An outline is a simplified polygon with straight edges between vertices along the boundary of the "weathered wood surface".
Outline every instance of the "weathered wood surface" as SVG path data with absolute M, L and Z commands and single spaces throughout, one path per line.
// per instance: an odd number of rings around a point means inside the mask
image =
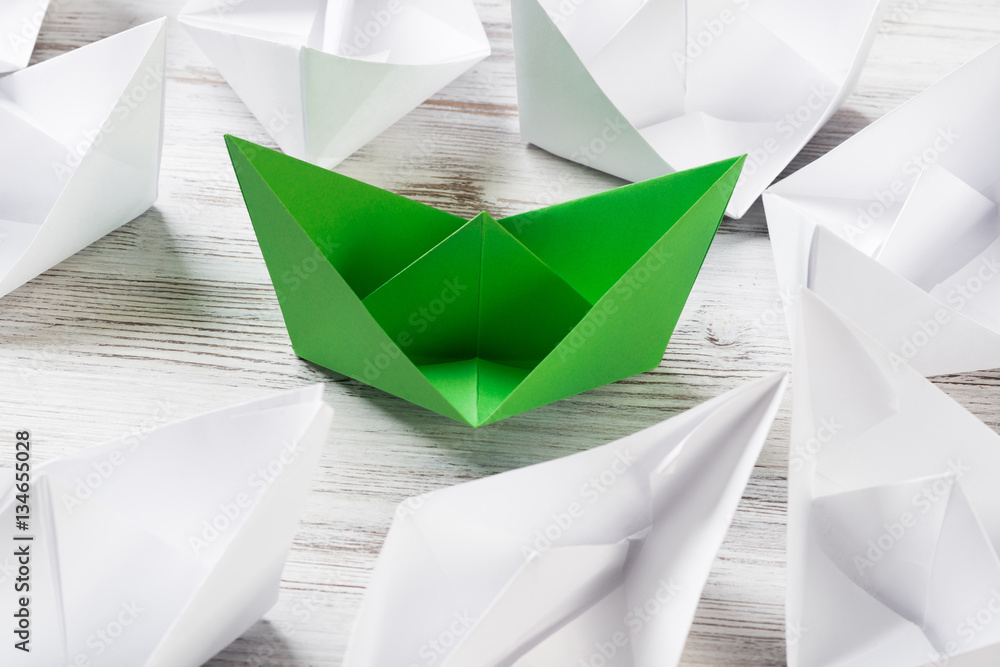
M 646 427 L 754 378 L 790 367 L 790 356 L 762 210 L 758 203 L 743 220 L 725 222 L 659 369 L 475 431 L 298 359 L 293 352 L 221 139 L 224 131 L 273 146 L 263 129 L 175 21 L 170 21 L 165 144 L 159 201 L 149 212 L 1 300 L 0 313 L 0 434 L 31 428 L 40 461 L 160 424 L 312 382 L 323 382 L 337 416 L 285 574 L 280 602 L 261 622 L 211 662 L 212 667 L 252 664 L 309 667 L 340 665 L 358 604 L 397 503 L 411 495 L 590 448 Z M 621 182 L 524 145 L 518 131 L 509 6 L 504 0 L 477 1 L 495 53 L 345 162 L 339 171 L 466 217 L 485 209 L 503 216 L 604 190 Z M 787 399 L 703 595 L 683 665 L 784 666 L 785 519 L 788 412 Z M 1000 8 L 994 0 L 901 0 L 884 26 L 854 96 L 788 169 L 800 168 L 1000 39 Z M 181 0 L 53 0 L 32 62 L 38 62 L 162 15 L 177 16 Z M 1000 428 L 1000 371 L 938 379 L 941 387 L 994 428 Z M 9 466 L 13 447 L 1 447 L 0 462 Z

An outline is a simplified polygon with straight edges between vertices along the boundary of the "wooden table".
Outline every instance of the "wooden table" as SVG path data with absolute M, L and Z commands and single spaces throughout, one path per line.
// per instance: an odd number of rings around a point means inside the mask
M 762 208 L 758 203 L 742 221 L 725 221 L 661 366 L 656 370 L 475 431 L 352 380 L 304 362 L 294 355 L 221 138 L 225 131 L 269 146 L 274 143 L 179 25 L 170 21 L 165 142 L 159 201 L 149 212 L 1 300 L 0 310 L 0 434 L 30 428 L 41 461 L 164 423 L 318 381 L 337 414 L 285 574 L 280 602 L 264 619 L 209 664 L 214 667 L 254 664 L 312 667 L 340 665 L 358 604 L 397 504 L 409 496 L 591 448 L 660 421 L 757 377 L 790 368 L 790 354 Z M 621 182 L 526 145 L 519 137 L 509 7 L 505 0 L 478 0 L 494 54 L 341 165 L 338 171 L 466 217 L 484 210 L 502 216 L 605 190 Z M 787 399 L 703 595 L 683 665 L 784 665 L 784 635 L 786 462 L 790 414 Z M 1000 39 L 1000 9 L 995 0 L 900 0 L 876 44 L 855 94 L 788 170 L 797 170 Z M 182 0 L 53 0 L 32 61 L 38 62 L 163 15 L 176 16 Z M 939 378 L 940 386 L 994 428 L 1000 428 L 1000 371 Z M 14 448 L 3 446 L 0 463 L 10 466 Z

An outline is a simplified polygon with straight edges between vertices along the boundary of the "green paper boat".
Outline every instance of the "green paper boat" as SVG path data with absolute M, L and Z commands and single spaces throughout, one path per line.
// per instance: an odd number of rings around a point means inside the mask
M 657 367 L 715 235 L 742 168 L 743 158 L 736 158 L 497 221 L 485 212 L 470 221 L 228 135 L 226 142 L 296 355 L 469 425 L 481 426 Z

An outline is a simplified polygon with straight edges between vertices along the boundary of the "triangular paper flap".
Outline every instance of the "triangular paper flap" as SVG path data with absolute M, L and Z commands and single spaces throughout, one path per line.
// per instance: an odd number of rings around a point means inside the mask
M 323 51 L 361 58 L 386 51 L 388 63 L 418 66 L 479 59 L 489 54 L 489 43 L 473 4 L 467 0 L 406 0 L 398 3 L 373 2 L 347 3 L 346 10 L 335 6 L 342 3 L 328 2 L 327 13 L 342 14 L 343 28 L 340 34 L 325 33 Z M 365 28 L 374 19 L 382 29 L 373 36 L 365 32 Z M 327 22 L 328 27 L 334 28 L 339 21 Z
M 444 331 L 445 342 L 436 341 L 418 351 L 427 355 L 422 359 L 404 350 L 451 404 L 466 416 L 467 421 L 477 425 L 488 419 L 532 370 L 592 308 L 590 304 L 487 214 L 482 213 L 465 227 L 369 297 L 363 303 L 395 340 L 419 341 L 454 324 L 453 332 Z M 395 334 L 405 316 L 407 321 L 400 334 Z M 421 327 L 435 327 L 426 334 L 420 333 Z M 463 251 L 461 260 L 448 256 Z M 423 266 L 425 260 L 433 258 L 434 265 Z M 378 297 L 377 303 L 368 303 L 372 297 Z M 477 268 L 481 275 L 470 275 Z M 386 329 L 386 321 L 395 326 Z
M 891 220 L 885 220 L 863 230 L 850 218 L 851 224 L 845 227 L 839 220 L 839 211 L 845 209 L 862 211 L 863 201 L 810 197 L 803 198 L 778 196 L 769 189 L 763 196 L 769 234 L 789 337 L 794 346 L 797 321 L 795 300 L 800 288 L 808 285 L 810 260 L 816 228 L 821 225 L 829 228 L 856 247 L 870 254 L 876 252 L 891 227 Z
M 923 167 L 930 162 L 939 164 L 977 190 L 981 190 L 996 180 L 992 159 L 982 146 L 996 144 L 1000 136 L 1000 130 L 989 111 L 1000 103 L 1000 86 L 991 85 L 1000 70 L 1000 45 L 995 45 L 939 82 L 869 126 L 824 156 L 769 189 L 774 194 L 783 197 L 799 196 L 832 197 L 860 200 L 876 220 L 887 216 L 886 207 L 903 202 Z M 857 221 L 858 213 L 854 207 L 845 210 L 851 224 Z M 970 97 L 977 100 L 977 104 L 968 104 Z
M 490 53 L 489 43 L 471 1 L 451 0 L 446 5 L 456 10 L 450 15 L 442 12 L 443 7 L 419 0 L 385 3 L 326 3 L 321 0 L 249 0 L 222 11 L 203 0 L 194 0 L 179 17 L 214 65 L 285 152 L 326 167 L 333 167 Z
M 0 32 L 6 37 L 0 40 L 0 74 L 5 74 L 27 66 L 31 55 L 50 0 L 6 0 L 0 8 Z
M 769 156 L 761 171 L 777 174 L 783 168 L 772 164 L 789 158 L 781 143 L 804 144 L 832 112 L 831 106 L 844 82 L 831 79 L 804 56 L 797 47 L 786 40 L 782 24 L 792 19 L 782 15 L 791 2 L 779 2 L 769 15 L 758 7 L 750 7 L 724 27 L 722 36 L 695 58 L 687 57 L 686 112 L 703 112 L 716 118 L 751 123 L 768 123 L 771 127 L 769 148 L 764 149 Z M 689 12 L 690 39 L 695 39 L 719 18 L 719 8 L 702 5 L 702 11 L 692 8 Z M 811 8 L 809 19 L 798 25 L 799 38 L 825 30 L 817 10 Z M 744 134 L 742 153 L 764 147 L 763 143 L 745 145 L 758 137 Z M 854 0 L 838 8 L 841 16 L 855 14 L 859 1 Z M 851 62 L 857 57 L 849 40 L 843 40 L 838 49 L 850 52 Z M 868 5 L 863 17 L 869 19 L 876 0 L 861 0 Z M 855 27 L 854 42 L 865 33 L 866 23 Z M 804 118 L 796 118 L 795 112 L 803 105 L 809 113 L 800 112 Z M 770 183 L 771 178 L 765 180 L 763 187 Z
M 238 638 L 263 616 L 277 601 L 282 572 L 298 526 L 298 520 L 332 420 L 333 411 L 321 401 L 322 388 L 318 386 L 308 390 L 288 394 L 289 399 L 309 400 L 313 411 L 301 421 L 302 430 L 294 441 L 294 457 L 278 458 L 281 468 L 260 491 L 260 499 L 247 513 L 246 519 L 209 574 L 165 635 L 145 667 L 174 667 L 178 665 L 201 665 Z
M 726 213 L 740 218 L 832 115 L 848 95 L 875 33 L 872 12 L 876 0 L 864 0 L 868 7 L 861 10 L 863 22 L 853 25 L 851 36 L 842 38 L 836 48 L 847 52 L 854 65 L 850 78 L 832 79 L 800 51 L 798 43 L 790 43 L 782 24 L 795 21 L 800 41 L 809 40 L 804 36 L 827 30 L 815 11 L 803 22 L 801 12 L 795 20 L 783 15 L 796 2 L 784 2 L 770 14 L 761 6 L 730 9 L 730 24 L 721 23 L 719 9 L 704 5 L 701 13 L 689 7 L 689 41 L 688 72 L 685 101 L 687 114 L 706 113 L 701 132 L 683 132 L 687 123 L 679 117 L 658 128 L 641 128 L 646 139 L 670 165 L 678 170 L 733 154 L 747 153 L 749 158 Z M 722 35 L 706 48 L 693 41 L 711 33 L 711 26 L 721 26 Z M 858 1 L 836 8 L 841 16 L 858 15 Z M 709 17 L 702 13 L 715 10 Z
M 826 667 L 833 664 L 854 667 L 918 667 L 937 653 L 920 628 L 887 607 L 857 585 L 825 555 L 816 541 L 811 539 L 804 545 L 802 561 L 789 560 L 790 572 L 796 575 L 790 580 L 788 616 L 789 627 L 795 629 L 796 635 L 788 644 L 788 667 Z
M 1000 238 L 997 238 L 970 262 L 929 292 L 931 296 L 945 303 L 949 303 L 974 322 L 978 323 L 991 331 L 1000 332 L 1000 280 L 995 280 L 1000 274 Z
M 593 304 L 602 297 L 663 238 L 665 234 L 700 202 L 696 223 L 717 228 L 743 165 L 743 158 L 733 158 L 718 163 L 607 191 L 597 195 L 501 219 L 500 224 Z M 573 228 L 573 243 L 567 243 L 567 228 Z
M 799 627 L 824 628 L 823 632 L 806 632 L 790 650 L 790 666 L 809 667 L 836 663 L 860 667 L 883 667 L 887 664 L 922 666 L 936 652 L 920 628 L 889 609 L 858 586 L 846 585 L 850 580 L 820 549 L 810 511 L 814 496 L 898 484 L 951 474 L 961 481 L 963 495 L 974 510 L 986 539 L 979 542 L 987 552 L 1000 542 L 1000 516 L 994 503 L 996 470 L 1000 470 L 1000 448 L 997 435 L 915 371 L 904 364 L 885 374 L 898 399 L 898 413 L 851 439 L 830 437 L 847 430 L 856 419 L 853 409 L 835 411 L 823 425 L 813 404 L 814 387 L 826 381 L 812 374 L 813 358 L 804 355 L 815 338 L 827 337 L 831 323 L 817 320 L 812 334 L 800 333 L 796 346 L 795 405 L 789 485 L 789 622 Z M 871 365 L 889 354 L 857 327 L 842 319 L 842 326 L 849 329 L 863 348 L 874 351 Z M 853 366 L 843 347 L 829 347 L 827 364 Z M 902 495 L 902 502 L 912 503 L 916 514 L 928 505 L 927 498 Z M 800 300 L 800 314 L 809 307 L 810 299 L 805 293 Z M 871 514 L 871 503 L 857 501 L 867 516 Z M 859 378 L 856 387 L 859 391 L 870 381 Z M 959 544 L 967 555 L 974 552 Z
M 997 204 L 940 166 L 931 164 L 921 173 L 892 229 L 875 258 L 881 264 L 928 292 L 965 266 L 1000 237 L 1000 216 Z
M 281 205 L 361 299 L 368 295 L 464 225 L 466 221 L 459 217 L 237 138 L 226 135 L 230 154 L 240 176 L 249 170 L 253 171 L 260 183 Z M 243 185 L 244 192 L 251 184 Z
M 408 4 L 416 8 L 460 33 L 471 39 L 484 42 L 488 41 L 484 27 L 479 17 L 475 4 L 466 0 L 408 0 Z
M 785 242 L 782 237 L 795 238 L 791 230 L 800 225 L 811 227 L 799 233 L 811 238 L 813 224 L 825 225 L 866 253 L 874 255 L 890 231 L 922 170 L 930 163 L 945 169 L 974 189 L 994 199 L 998 194 L 990 189 L 998 180 L 997 169 L 982 146 L 998 145 L 1000 130 L 988 110 L 1000 103 L 1000 87 L 991 85 L 1000 70 L 1000 45 L 997 45 L 850 139 L 823 157 L 769 189 L 765 201 L 779 275 L 784 290 L 793 294 L 804 281 L 804 274 L 791 268 L 805 262 L 804 243 Z M 988 368 L 998 365 L 952 366 L 937 364 L 932 372 L 919 359 L 915 363 L 920 370 L 930 375 Z M 980 101 L 976 105 L 965 102 L 971 96 Z M 979 346 L 965 344 L 970 350 Z
M 494 362 L 530 369 L 552 352 L 554 348 L 593 307 L 590 303 L 486 213 L 479 215 L 483 237 L 482 246 L 482 280 L 480 291 L 479 357 Z M 583 231 L 577 228 L 572 233 L 577 234 Z
M 620 112 L 637 128 L 644 128 L 684 113 L 685 86 L 687 69 L 683 54 L 687 45 L 686 16 L 686 3 L 673 1 L 645 2 L 622 23 L 611 23 L 619 28 L 606 42 L 602 34 L 608 28 L 583 22 L 572 24 L 566 23 L 559 6 L 552 2 L 544 3 L 554 7 L 563 34 L 591 75 Z M 607 20 L 619 10 L 601 6 L 599 13 L 590 8 L 574 8 L 573 14 L 596 13 Z M 614 2 L 623 9 L 636 3 Z
M 676 169 L 688 169 L 752 151 L 773 136 L 773 123 L 722 119 L 697 110 L 641 129 L 642 136 Z M 737 184 L 736 191 L 747 188 L 750 172 L 757 172 L 760 167 L 754 162 L 747 167 L 748 177 Z
M 519 538 L 528 551 L 546 551 L 545 541 L 534 543 L 539 534 L 531 529 L 532 522 L 544 527 L 566 506 L 566 495 L 580 494 L 586 502 L 585 520 L 571 521 L 572 525 L 559 531 L 558 545 L 567 546 L 621 541 L 644 531 L 655 521 L 654 510 L 672 513 L 666 488 L 708 475 L 720 483 L 731 473 L 724 465 L 734 461 L 723 458 L 715 448 L 730 448 L 755 460 L 751 450 L 763 441 L 783 392 L 785 377 L 779 374 L 723 394 L 673 418 L 599 448 L 554 461 L 440 491 L 433 496 L 432 506 L 440 516 L 442 531 L 461 523 L 483 523 Z M 515 488 L 522 490 L 516 503 L 511 498 L 501 507 L 492 507 L 492 497 L 511 494 Z M 593 494 L 579 489 L 609 469 L 603 484 L 598 484 Z M 746 422 L 745 440 L 726 430 L 741 420 Z M 717 488 L 712 497 L 717 500 L 721 493 Z M 717 438 L 725 431 L 728 437 Z M 705 451 L 715 451 L 715 457 Z
M 857 585 L 911 623 L 923 628 L 927 606 L 936 557 L 941 544 L 942 530 L 956 479 L 945 475 L 891 485 L 861 489 L 817 498 L 813 503 L 811 525 L 815 539 L 832 562 Z M 934 642 L 935 637 L 928 637 L 940 650 L 943 646 Z
M 796 413 L 813 412 L 818 423 L 793 424 L 792 458 L 819 463 L 817 479 L 827 489 L 849 490 L 953 473 L 961 479 L 964 492 L 973 504 L 993 543 L 1000 544 L 1000 508 L 992 501 L 994 493 L 993 471 L 1000 470 L 1000 436 L 905 363 L 892 368 L 893 361 L 883 347 L 810 293 L 811 303 L 826 310 L 828 318 L 815 318 L 812 336 L 801 343 L 807 349 L 817 339 L 826 338 L 827 359 L 797 350 L 797 358 L 809 360 L 795 369 L 804 380 L 797 384 Z M 870 420 L 871 407 L 856 405 L 830 394 L 831 400 L 825 401 L 826 422 L 816 410 L 816 384 L 833 383 L 826 374 L 815 374 L 812 369 L 820 363 L 850 368 L 868 383 L 875 382 L 868 375 L 881 367 L 895 397 L 895 414 L 886 416 L 874 429 L 861 428 Z M 855 336 L 856 344 L 835 344 L 827 332 L 836 331 L 834 319 Z M 869 371 L 862 370 L 863 356 L 850 351 L 859 345 L 872 352 Z M 855 390 L 862 394 L 860 378 Z M 857 460 L 865 460 L 865 466 L 858 466 Z
M 301 85 L 302 74 L 301 49 L 296 46 L 218 30 L 187 20 L 182 13 L 181 19 L 187 31 L 254 116 L 286 153 L 305 156 L 304 106 Z
M 32 225 L 35 233 L 45 220 L 66 183 L 67 174 L 57 173 L 52 167 L 66 161 L 68 152 L 65 147 L 28 120 L 9 108 L 0 96 L 0 142 L 4 147 L 5 155 L 0 164 L 0 219 L 18 224 Z M 11 255 L 7 249 L 0 247 L 0 252 L 12 262 L 18 255 Z M 0 262 L 0 277 L 9 268 L 10 264 Z
M 624 578 L 629 556 L 640 546 L 641 541 L 628 540 L 613 544 L 556 548 L 530 558 L 483 615 L 444 659 L 442 667 L 494 667 L 498 665 L 511 665 L 552 634 L 605 598 Z
M 622 613 L 595 634 L 610 641 L 617 632 L 624 630 L 636 666 L 672 665 L 678 661 L 715 554 L 724 537 L 784 393 L 786 379 L 779 374 L 715 399 L 684 415 L 685 420 L 676 419 L 625 439 L 647 444 L 629 448 L 639 458 L 634 470 L 645 473 L 651 486 L 651 528 L 633 562 L 623 589 Z M 575 646 L 576 653 L 593 650 L 595 635 L 593 627 L 582 635 L 580 627 L 567 626 L 548 643 Z M 635 632 L 635 616 L 625 612 L 642 607 L 648 613 L 642 616 L 642 632 Z M 672 432 L 662 427 L 677 424 Z M 648 615 L 650 604 L 657 610 Z
M 809 41 L 787 27 L 796 22 L 775 13 L 742 7 L 717 10 L 706 20 L 694 21 L 700 14 L 685 3 L 673 3 L 687 8 L 687 31 L 680 49 L 673 49 L 672 67 L 686 70 L 683 109 L 688 112 L 703 111 L 721 119 L 767 123 L 773 130 L 760 141 L 745 140 L 738 152 L 750 152 L 754 167 L 745 171 L 726 213 L 740 218 L 760 194 L 842 103 L 860 72 L 861 65 L 874 39 L 876 2 L 869 0 L 838 9 L 848 19 L 835 21 L 837 40 L 822 38 L 804 48 Z M 619 84 L 646 71 L 636 62 L 611 73 L 594 53 L 609 46 L 602 35 L 596 48 L 575 48 L 559 29 L 580 33 L 584 19 L 565 21 L 558 8 L 547 14 L 538 0 L 523 0 L 513 4 L 515 47 L 523 137 L 553 153 L 629 180 L 643 180 L 682 168 L 637 133 L 646 126 L 635 115 L 636 102 L 617 93 Z M 758 71 L 779 71 L 773 81 L 797 80 L 791 88 L 785 85 L 761 95 Z M 670 103 L 658 114 L 647 109 L 641 117 L 652 124 L 680 116 Z M 747 51 L 738 47 L 742 39 L 754 44 L 768 61 L 763 64 L 752 58 L 740 58 Z M 593 13 L 607 19 L 609 12 L 599 4 L 574 9 L 573 13 Z M 586 121 L 565 122 L 565 118 L 579 118 L 578 108 L 595 109 L 594 116 Z M 818 32 L 832 33 L 822 20 L 810 13 L 807 17 Z M 756 102 L 778 107 L 747 114 Z M 709 36 L 712 48 L 705 48 L 693 39 Z M 753 68 L 747 75 L 733 71 L 733 65 Z M 830 57 L 827 46 L 848 57 Z M 720 71 L 725 73 L 727 84 L 719 85 Z M 615 18 L 628 20 L 631 14 L 621 13 Z M 673 87 L 658 81 L 654 86 Z M 707 154 L 700 164 L 714 158 Z M 751 100 L 746 105 L 732 100 Z M 795 118 L 805 112 L 805 121 Z M 622 107 L 614 103 L 621 96 Z
M 809 290 L 803 289 L 799 295 L 799 321 L 795 353 L 802 361 L 808 380 L 804 390 L 808 393 L 813 424 L 809 432 L 823 435 L 826 450 L 841 442 L 849 441 L 895 415 L 899 410 L 899 399 L 892 381 L 893 371 L 889 354 L 879 354 L 878 348 L 858 338 L 855 329 L 847 324 L 831 306 Z
M 824 227 L 869 257 L 876 255 L 888 236 L 905 202 L 902 198 L 876 210 L 880 215 L 871 215 L 868 211 L 869 202 L 861 199 L 792 194 L 778 195 L 774 186 L 764 193 L 763 198 L 779 284 L 784 293 L 793 295 L 807 283 L 809 254 L 816 227 Z M 794 317 L 790 322 L 790 326 L 794 324 Z
M 839 84 L 852 79 L 852 71 L 864 65 L 863 54 L 867 53 L 877 32 L 874 28 L 881 11 L 880 3 L 869 0 L 853 0 L 835 7 L 830 5 L 793 2 L 755 4 L 750 10 L 756 20 L 832 81 Z
M 616 544 L 647 531 L 650 525 L 650 475 L 657 470 L 670 470 L 669 461 L 679 445 L 700 425 L 712 421 L 720 409 L 732 416 L 731 408 L 773 401 L 756 429 L 753 442 L 741 443 L 750 462 L 762 443 L 780 396 L 781 377 L 766 380 L 709 401 L 673 419 L 604 446 L 562 459 L 449 488 L 404 504 L 388 536 L 365 599 L 345 665 L 392 664 L 406 660 L 419 646 L 454 622 L 456 613 L 473 617 L 456 634 L 461 635 L 481 616 L 528 560 L 561 548 Z M 737 501 L 745 479 L 734 482 Z M 383 640 L 387 632 L 397 639 L 389 645 Z M 749 420 L 762 416 L 752 410 L 744 416 Z M 648 593 L 655 596 L 662 583 L 654 584 Z M 657 560 L 654 552 L 646 560 L 653 567 Z M 693 614 L 698 595 L 696 591 L 689 610 Z M 723 505 L 729 503 L 734 487 L 730 487 Z M 675 511 L 689 512 L 688 507 L 676 506 Z
M 296 353 L 316 363 L 326 366 L 464 423 L 466 419 L 446 400 L 399 349 L 406 341 L 390 339 L 372 317 L 353 290 L 327 260 L 325 253 L 339 253 L 345 244 L 366 247 L 375 253 L 378 239 L 398 239 L 400 234 L 390 228 L 391 220 L 377 215 L 370 219 L 372 224 L 383 223 L 387 236 L 365 236 L 360 229 L 351 231 L 350 238 L 323 236 L 321 230 L 313 228 L 318 240 L 311 240 L 301 224 L 277 197 L 248 156 L 280 158 L 279 164 L 268 163 L 269 169 L 290 164 L 307 167 L 305 174 L 313 176 L 332 173 L 228 136 L 227 144 L 247 207 Z M 284 172 L 278 167 L 268 176 L 287 187 L 293 185 L 304 173 L 299 171 Z M 346 199 L 345 206 L 359 218 L 350 222 L 367 224 L 363 203 Z M 366 266 L 345 264 L 345 269 L 364 279 Z M 407 200 L 385 193 L 388 197 L 390 213 Z M 324 222 L 318 207 L 310 209 L 314 226 Z M 417 208 L 429 218 L 437 211 L 428 207 Z M 415 225 L 414 234 L 426 230 L 427 225 Z M 447 221 L 460 226 L 462 219 L 449 217 Z M 311 194 L 321 195 L 328 190 L 321 187 Z M 400 246 L 396 255 L 402 255 L 406 249 Z M 348 179 L 345 183 L 361 185 Z
M 635 265 L 629 268 L 612 289 L 608 290 L 586 316 L 490 417 L 490 422 L 654 368 L 658 366 L 707 254 L 717 229 L 737 175 L 737 171 L 730 171 L 725 179 L 719 181 L 667 231 Z M 619 343 L 627 339 L 630 345 L 624 346 Z
M 364 298 L 362 303 L 389 338 L 398 342 L 402 352 L 418 366 L 473 359 L 477 356 L 480 309 L 480 289 L 483 248 L 482 225 L 469 222 Z
M 490 53 L 487 43 L 481 52 L 460 60 L 424 65 L 402 65 L 358 60 L 307 49 L 302 52 L 302 97 L 305 110 L 304 120 L 305 154 L 289 150 L 285 152 L 302 156 L 318 165 L 332 168 L 373 139 Z
M 100 664 L 145 664 L 157 643 L 208 572 L 208 567 L 194 557 L 160 540 L 140 523 L 94 499 L 67 507 L 63 500 L 74 492 L 72 488 L 46 475 L 51 491 L 51 502 L 38 509 L 52 513 L 55 528 L 52 540 L 57 547 L 58 575 L 67 636 L 67 652 L 71 664 L 77 655 L 92 653 L 96 643 L 102 647 Z M 95 630 L 105 627 L 111 621 L 129 629 L 111 641 L 95 641 Z M 170 505 L 169 498 L 160 498 L 163 505 Z
M 626 586 L 628 609 L 643 607 L 651 600 L 658 600 L 660 611 L 645 621 L 644 631 L 633 636 L 631 642 L 636 667 L 652 667 L 678 663 L 714 558 L 726 535 L 783 398 L 788 378 L 780 374 L 765 378 L 725 396 L 726 400 L 717 404 L 709 417 L 693 429 L 670 457 L 662 461 L 651 475 L 652 527 L 631 569 Z M 660 598 L 663 583 L 675 580 L 679 585 L 669 591 L 669 599 Z
M 964 372 L 1000 366 L 1000 334 L 972 320 L 852 247 L 825 228 L 817 227 L 810 260 L 809 286 L 820 297 L 888 349 L 896 367 L 905 362 L 926 376 Z
M 814 503 L 813 524 L 816 539 L 826 554 L 855 584 L 922 630 L 937 653 L 945 654 L 961 646 L 963 652 L 1000 642 L 1000 630 L 990 632 L 988 627 L 973 633 L 976 615 L 992 603 L 1000 607 L 1000 562 L 954 474 L 880 487 L 876 487 L 818 498 Z
M 592 306 L 487 215 L 483 213 L 365 298 L 363 304 L 391 339 L 407 343 L 399 347 L 418 366 L 468 361 L 477 358 L 521 369 L 520 378 L 543 359 Z M 469 384 L 471 404 L 476 404 L 477 382 Z M 487 387 L 483 392 L 493 397 L 499 393 Z M 474 374 L 481 370 L 474 364 L 466 368 Z M 479 385 L 488 376 L 479 375 Z M 449 371 L 449 383 L 454 381 Z
M 512 4 L 520 128 L 524 139 L 552 153 L 631 181 L 640 181 L 676 171 L 652 149 L 602 91 L 551 18 L 536 0 L 514 0 Z M 586 137 L 591 144 L 581 143 L 581 137 Z
M 70 490 L 57 498 L 67 511 L 95 501 L 144 527 L 148 532 L 178 550 L 212 566 L 240 529 L 250 509 L 258 503 L 270 477 L 300 455 L 300 443 L 321 405 L 319 386 L 173 423 L 150 432 L 139 442 L 128 439 L 93 448 L 54 461 L 40 469 Z M 189 464 L 194 458 L 201 462 L 194 468 Z
M 119 72 L 128 65 L 133 76 L 124 87 L 113 111 L 94 128 L 85 128 L 89 139 L 64 151 L 48 168 L 65 184 L 40 229 L 7 273 L 0 275 L 0 296 L 9 292 L 145 212 L 156 200 L 162 142 L 165 38 L 165 20 L 159 20 L 106 40 L 111 43 L 124 35 L 131 35 L 118 48 L 146 46 L 148 50 L 136 62 L 123 58 L 120 49 L 96 53 L 114 61 L 114 71 Z M 41 65 L 66 59 L 72 61 L 77 52 L 72 52 Z M 32 75 L 40 65 L 21 72 L 16 76 Z M 62 72 L 85 80 L 85 74 Z M 51 85 L 44 90 L 58 90 L 61 86 Z M 76 110 L 62 101 L 63 109 Z
M 86 46 L 0 79 L 0 97 L 5 96 L 40 128 L 66 147 L 68 159 L 70 152 L 80 158 L 119 105 L 140 101 L 121 99 L 128 93 L 140 70 L 140 63 L 147 66 L 154 64 L 146 60 L 162 43 L 166 19 L 159 19 Z
M 326 0 L 283 0 L 280 4 L 270 0 L 243 0 L 222 6 L 215 0 L 188 0 L 178 17 L 185 26 L 196 26 L 204 29 L 249 37 L 257 40 L 274 42 L 298 47 L 303 45 L 322 28 L 325 11 Z M 350 3 L 333 2 L 334 5 Z
M 947 652 L 950 645 L 960 645 L 967 651 L 1000 643 L 1000 625 L 980 622 L 986 612 L 995 618 L 1000 611 L 1000 560 L 962 486 L 958 481 L 953 487 L 948 501 L 931 575 L 924 619 L 925 632 L 934 645 Z

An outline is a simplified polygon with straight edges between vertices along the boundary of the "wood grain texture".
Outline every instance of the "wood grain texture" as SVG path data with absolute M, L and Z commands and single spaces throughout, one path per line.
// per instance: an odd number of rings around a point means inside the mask
M 337 414 L 284 577 L 281 600 L 266 618 L 208 664 L 214 667 L 260 664 L 301 667 L 340 666 L 355 613 L 397 504 L 409 496 L 583 450 L 625 436 L 765 374 L 790 368 L 790 355 L 762 209 L 759 202 L 742 221 L 725 221 L 661 366 L 650 372 L 475 431 L 352 380 L 304 362 L 294 355 L 221 138 L 225 131 L 268 146 L 274 143 L 175 20 L 170 22 L 165 143 L 159 201 L 150 211 L 0 301 L 0 435 L 31 428 L 38 462 L 157 425 L 313 382 L 323 382 Z M 340 172 L 469 218 L 483 209 L 501 217 L 604 190 L 622 182 L 527 146 L 519 137 L 509 7 L 505 0 L 476 1 L 495 53 L 338 167 Z M 784 666 L 785 516 L 789 414 L 787 399 L 704 592 L 682 665 Z M 902 0 L 880 34 L 855 94 L 785 172 L 797 170 L 1000 39 L 1000 9 L 995 0 Z M 53 0 L 32 62 L 43 60 L 163 15 L 176 17 L 181 0 Z M 1000 429 L 1000 371 L 939 378 L 940 386 L 995 429 Z M 13 448 L 0 445 L 0 464 L 10 465 Z

